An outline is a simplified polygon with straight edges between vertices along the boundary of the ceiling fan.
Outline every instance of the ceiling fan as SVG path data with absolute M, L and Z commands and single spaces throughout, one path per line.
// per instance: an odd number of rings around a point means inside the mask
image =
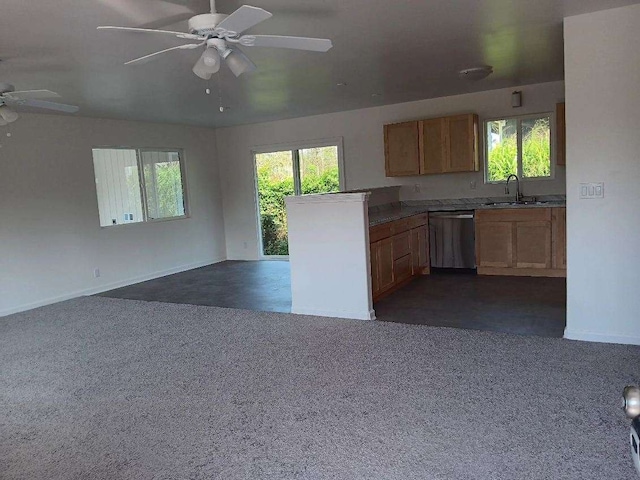
M 13 85 L 6 83 L 0 83 L 0 126 L 4 126 L 17 120 L 20 116 L 10 107 L 17 106 L 26 106 L 68 113 L 75 113 L 80 109 L 76 106 L 63 104 L 42 100 L 44 98 L 59 98 L 60 94 L 47 90 L 39 90 L 17 91 Z
M 315 38 L 269 35 L 242 35 L 243 32 L 272 16 L 272 14 L 261 8 L 243 5 L 230 15 L 217 13 L 215 0 L 210 0 L 211 13 L 196 15 L 188 20 L 189 33 L 141 28 L 109 26 L 98 26 L 99 30 L 116 30 L 132 32 L 171 35 L 180 39 L 196 41 L 199 43 L 191 43 L 169 48 L 126 62 L 125 66 L 147 61 L 159 55 L 176 50 L 190 50 L 205 47 L 203 52 L 193 68 L 193 72 L 199 77 L 206 80 L 210 79 L 218 71 L 223 60 L 236 77 L 256 69 L 255 64 L 236 46 L 286 48 L 310 51 L 325 52 L 332 48 L 332 40 Z

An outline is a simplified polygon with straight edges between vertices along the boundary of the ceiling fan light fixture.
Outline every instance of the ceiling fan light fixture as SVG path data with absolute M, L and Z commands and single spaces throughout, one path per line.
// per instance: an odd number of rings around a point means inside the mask
M 461 70 L 458 73 L 460 78 L 472 81 L 477 81 L 486 78 L 493 73 L 493 67 L 487 65 L 481 66 L 468 68 Z
M 210 80 L 214 72 L 211 72 L 211 68 L 206 65 L 203 57 L 204 53 L 198 60 L 194 66 L 192 70 L 195 75 L 204 80 Z
M 15 112 L 5 105 L 0 105 L 0 116 L 4 122 L 9 123 L 16 121 L 19 117 L 18 113 Z
M 202 56 L 204 64 L 209 67 L 210 72 L 214 67 L 216 72 L 219 68 L 220 64 L 220 56 L 216 48 L 210 48 L 206 48 Z
M 228 66 L 237 78 L 244 73 L 250 72 L 254 70 L 255 68 L 254 64 L 241 52 L 237 50 L 232 50 L 225 59 Z

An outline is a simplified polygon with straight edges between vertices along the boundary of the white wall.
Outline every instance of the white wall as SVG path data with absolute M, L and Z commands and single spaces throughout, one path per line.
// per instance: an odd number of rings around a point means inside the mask
M 352 111 L 216 130 L 222 182 L 228 257 L 232 259 L 257 259 L 259 253 L 253 166 L 251 152 L 253 147 L 342 136 L 344 140 L 345 176 L 347 190 L 394 185 L 405 185 L 400 196 L 404 200 L 426 198 L 456 198 L 504 195 L 504 187 L 496 185 L 483 185 L 483 172 L 400 178 L 385 178 L 384 168 L 383 124 L 460 113 L 477 112 L 482 119 L 554 111 L 556 102 L 564 100 L 564 82 L 542 84 L 518 87 L 523 93 L 523 108 L 511 108 L 511 88 Z M 523 182 L 523 190 L 526 195 L 545 194 L 563 194 L 565 190 L 564 167 L 557 167 L 554 180 Z M 413 193 L 414 184 L 420 184 L 420 194 Z M 472 181 L 476 182 L 476 190 L 469 188 Z
M 292 313 L 367 320 L 375 319 L 372 298 L 369 250 L 368 206 L 366 193 L 350 193 L 348 194 L 308 195 L 286 198 L 291 272 Z
M 565 59 L 567 118 L 568 312 L 566 336 L 570 338 L 640 344 L 640 211 L 640 5 L 565 18 Z M 605 182 L 605 198 L 601 200 L 578 200 L 580 182 Z
M 16 123 L 0 128 L 0 278 L 0 315 L 161 275 L 225 259 L 225 240 L 221 195 L 215 155 L 216 144 L 213 130 L 192 127 L 46 115 L 24 115 Z M 96 146 L 178 147 L 184 150 L 191 217 L 186 219 L 100 228 L 91 149 Z M 101 278 L 94 278 L 94 268 L 100 268 Z M 11 131 L 10 139 L 4 135 Z

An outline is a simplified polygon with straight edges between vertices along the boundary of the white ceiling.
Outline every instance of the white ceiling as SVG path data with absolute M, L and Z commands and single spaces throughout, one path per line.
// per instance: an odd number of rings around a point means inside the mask
M 160 26 L 163 18 L 181 16 L 188 12 L 205 13 L 208 9 L 208 0 L 3 0 L 0 18 L 0 80 L 15 84 L 18 89 L 48 88 L 62 94 L 63 102 L 80 105 L 80 115 L 211 126 L 228 126 L 373 106 L 518 85 L 563 79 L 562 19 L 566 16 L 632 4 L 640 0 L 249 0 L 248 4 L 265 8 L 275 16 L 252 29 L 250 33 L 294 35 L 331 38 L 335 47 L 327 53 L 257 48 L 243 50 L 259 66 L 257 71 L 236 79 L 226 67 L 209 81 L 200 80 L 190 70 L 199 55 L 198 51 L 173 51 L 151 63 L 135 66 L 123 66 L 124 61 L 185 42 L 177 39 L 96 30 L 97 25 Z M 471 83 L 457 78 L 458 69 L 483 64 L 493 65 L 495 74 L 485 80 Z M 245 2 L 240 0 L 218 0 L 218 12 L 230 13 Z M 218 109 L 218 87 L 229 110 L 221 114 Z M 186 30 L 186 22 L 171 25 L 171 29 Z

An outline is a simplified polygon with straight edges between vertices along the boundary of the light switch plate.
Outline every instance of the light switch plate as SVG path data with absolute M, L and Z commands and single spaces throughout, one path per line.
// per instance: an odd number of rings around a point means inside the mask
M 595 183 L 580 183 L 580 199 L 599 199 L 604 198 L 604 182 L 599 182 Z

